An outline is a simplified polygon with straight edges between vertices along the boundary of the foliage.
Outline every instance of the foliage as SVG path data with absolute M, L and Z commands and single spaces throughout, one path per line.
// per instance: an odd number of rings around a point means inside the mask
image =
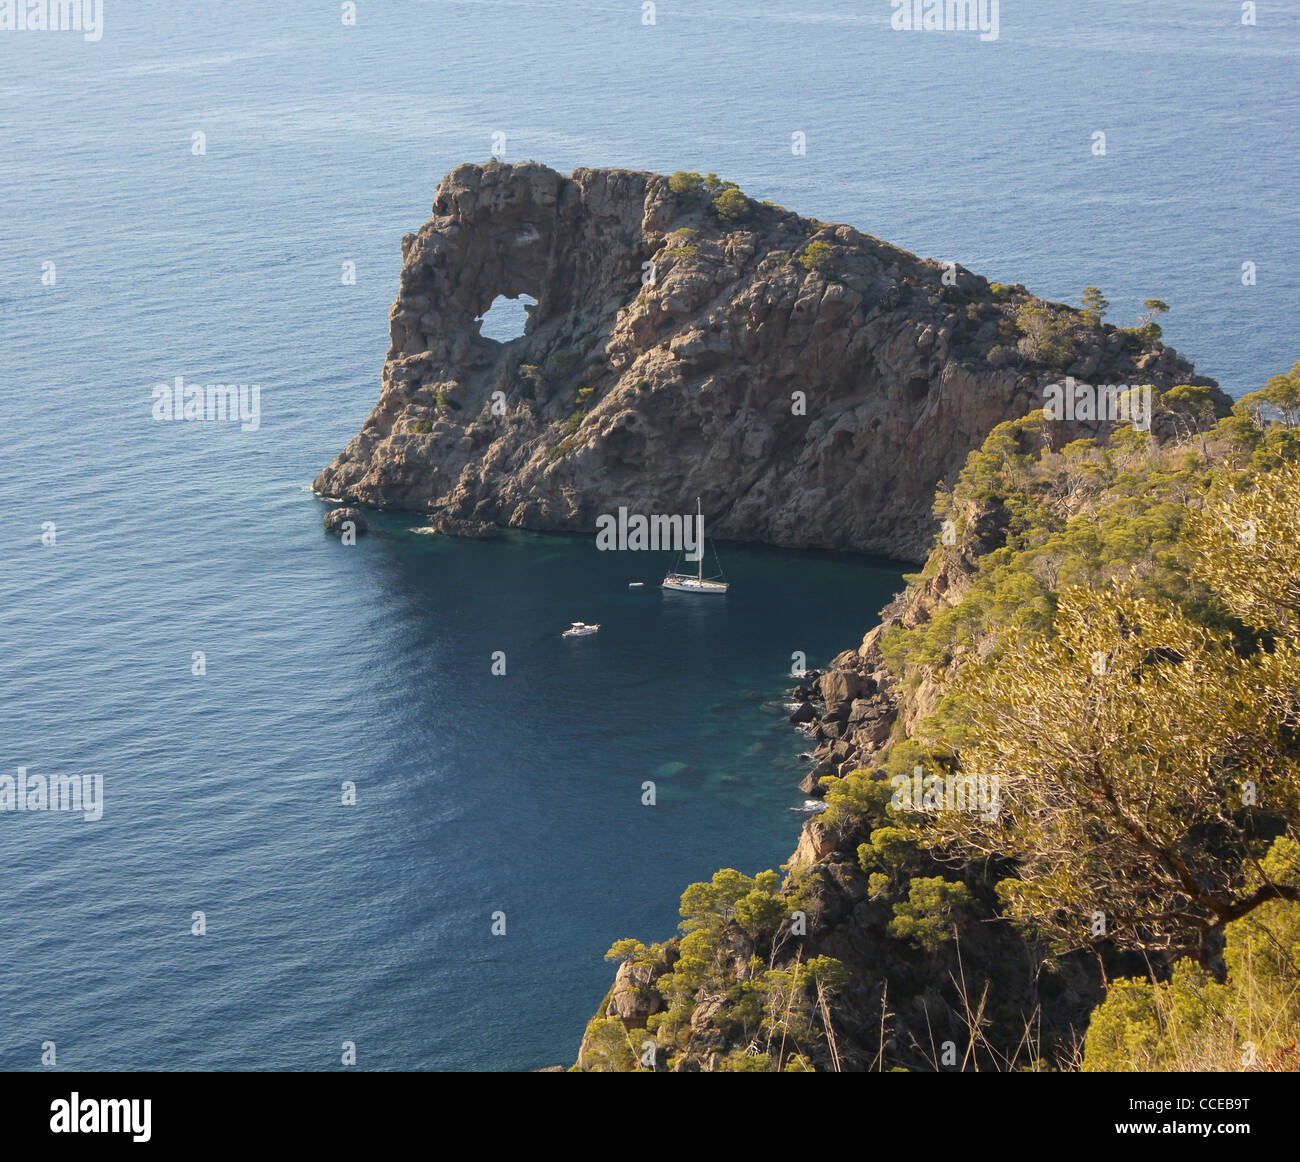
M 1131 349 L 1137 351 L 1160 340 L 1163 334 L 1162 328 L 1154 322 L 1148 322 L 1132 328 L 1123 329 L 1125 335 L 1129 337 Z
M 692 171 L 676 171 L 669 179 L 669 189 L 678 196 L 685 196 L 695 193 L 702 187 L 704 180 L 700 174 Z
M 1264 388 L 1243 398 L 1241 403 L 1249 408 L 1258 409 L 1262 414 L 1279 422 L 1289 431 L 1300 426 L 1300 362 L 1297 362 L 1288 373 L 1276 375 L 1268 379 Z
M 956 913 L 970 910 L 975 902 L 969 887 L 962 882 L 948 881 L 940 877 L 914 878 L 910 884 L 908 898 L 894 905 L 894 918 L 888 925 L 889 935 L 910 941 L 925 951 L 934 952 L 954 937 L 956 929 Z
M 1164 409 L 1198 419 L 1194 442 L 1157 445 L 1148 433 L 1119 429 L 1107 444 L 1082 439 L 1055 451 L 1045 447 L 1037 414 L 998 427 L 936 502 L 936 516 L 953 521 L 963 542 L 979 527 L 995 539 L 980 553 L 961 597 L 912 628 L 893 627 L 880 640 L 881 653 L 906 690 L 939 677 L 937 711 L 904 745 L 958 764 L 963 773 L 998 777 L 1004 809 L 997 821 L 946 815 L 925 820 L 925 845 L 936 853 L 987 854 L 1016 862 L 998 892 L 1008 914 L 1064 948 L 1101 943 L 1206 955 L 1225 926 L 1291 891 L 1255 881 L 1252 869 L 1278 833 L 1295 838 L 1300 821 L 1300 758 L 1294 736 L 1300 671 L 1295 637 L 1300 604 L 1300 544 L 1292 532 L 1300 495 L 1298 451 L 1284 423 L 1272 424 L 1240 404 L 1214 424 L 1209 390 L 1188 385 L 1167 393 Z M 886 831 L 857 849 L 879 895 L 916 867 L 895 870 L 900 838 Z M 865 791 L 844 786 L 827 797 L 835 805 Z M 867 829 L 891 826 L 878 816 Z
M 1296 515 L 1300 501 L 1300 463 L 1290 462 L 1256 478 L 1249 487 L 1207 504 L 1193 518 L 1190 536 L 1198 570 L 1236 615 L 1257 629 L 1296 636 L 1300 615 L 1300 541 L 1296 536 Z M 1231 475 L 1220 474 L 1225 486 Z
M 597 1017 L 588 1024 L 586 1032 L 586 1051 L 589 1062 L 588 1068 L 600 1072 L 629 1072 L 638 1070 L 639 1061 L 627 1032 L 621 1021 L 616 1018 Z
M 1085 288 L 1080 300 L 1084 310 L 1084 318 L 1093 326 L 1099 326 L 1110 307 L 1110 303 L 1105 298 L 1099 288 L 1092 286 Z
M 721 1002 L 712 1019 L 728 1036 L 748 1048 L 727 1051 L 715 1065 L 722 1071 L 812 1071 L 812 1056 L 824 1044 L 823 1015 L 826 1005 L 847 982 L 848 974 L 841 962 L 822 955 L 806 961 L 790 933 L 792 915 L 810 906 L 795 882 L 783 887 L 780 874 L 767 870 L 751 878 L 733 869 L 721 869 L 708 881 L 690 885 L 681 897 L 682 935 L 669 957 L 667 944 L 646 945 L 634 939 L 619 940 L 608 950 L 607 959 L 658 968 L 654 986 L 666 1006 L 648 1018 L 646 1027 L 663 1051 L 663 1068 L 672 1068 L 680 1055 L 693 1049 L 696 1031 L 691 1021 L 697 1005 L 707 999 Z M 594 1022 L 588 1026 L 587 1055 L 592 1057 L 593 1031 L 602 1055 L 619 1056 L 617 1040 L 607 1027 Z
M 621 963 L 630 961 L 635 964 L 649 963 L 655 959 L 656 953 L 641 942 L 631 938 L 617 940 L 606 953 L 604 959 Z
M 1300 1015 L 1300 550 L 1293 517 L 1300 505 L 1300 369 L 1300 364 L 1220 415 L 1208 387 L 1180 384 L 1158 400 L 1174 439 L 1128 427 L 1053 449 L 1041 412 L 999 426 L 936 497 L 934 514 L 957 532 L 942 542 L 895 609 L 909 614 L 878 640 L 901 697 L 919 693 L 876 767 L 822 779 L 827 809 L 807 826 L 825 830 L 839 853 L 857 851 L 857 866 L 838 860 L 836 875 L 865 876 L 870 912 L 888 918 L 890 985 L 933 969 L 962 925 L 979 923 L 980 941 L 1004 917 L 1060 951 L 1134 949 L 1148 954 L 1153 979 L 1115 979 L 1088 1029 L 1085 1069 L 1294 1069 L 1300 1067 L 1296 1030 Z M 845 986 L 843 964 L 807 961 L 789 918 L 819 898 L 805 869 L 782 885 L 774 872 L 751 878 L 726 868 L 682 895 L 682 935 L 671 947 L 621 940 L 610 955 L 654 968 L 664 1005 L 646 1024 L 668 1064 L 707 1060 L 723 1071 L 802 1071 L 837 1061 L 828 999 Z M 916 769 L 997 780 L 1000 813 L 910 811 L 894 799 L 894 779 Z M 1048 344 L 1065 334 L 1065 321 L 1038 305 L 1019 312 L 1026 339 Z M 1147 324 L 1165 305 L 1149 299 Z
M 549 449 L 547 455 L 548 461 L 553 462 L 561 458 L 569 452 L 582 445 L 587 437 L 580 433 L 576 433 L 568 436 Z
M 1225 927 L 1226 981 L 1219 983 L 1191 960 L 1181 960 L 1169 980 L 1121 978 L 1111 983 L 1105 1000 L 1092 1014 L 1085 1043 L 1082 1068 L 1086 1072 L 1196 1072 L 1254 1070 L 1300 1071 L 1300 906 L 1275 900 Z M 1271 876 L 1296 882 L 1300 864 L 1300 847 L 1283 838 L 1276 842 L 1264 864 Z
M 1160 398 L 1161 410 L 1174 417 L 1179 436 L 1208 431 L 1218 419 L 1211 387 L 1203 385 L 1178 385 L 1163 393 Z
M 753 208 L 751 201 L 735 186 L 728 186 L 713 200 L 713 211 L 718 218 L 724 221 L 735 223 L 743 221 L 749 217 Z
M 807 270 L 826 275 L 833 274 L 835 267 L 835 255 L 834 248 L 829 244 L 823 241 L 814 241 L 807 245 L 799 258 L 800 264 Z
M 1074 356 L 1073 344 L 1063 324 L 1052 311 L 1045 307 L 1025 306 L 1018 311 L 1016 322 L 1023 335 L 1018 344 L 1019 351 L 1023 356 L 1062 371 L 1073 362 Z
M 1202 627 L 1168 603 L 1147 601 L 1119 584 L 1106 591 L 1073 588 L 1062 591 L 1051 638 L 1014 629 L 997 664 L 966 665 L 953 684 L 966 716 L 958 750 L 962 772 L 996 780 L 1005 809 L 997 819 L 956 811 L 941 816 L 928 833 L 929 843 L 953 843 L 1018 860 L 1018 876 L 998 885 L 1010 914 L 1050 938 L 1062 950 L 1092 944 L 1102 937 L 1131 947 L 1202 953 L 1220 927 L 1274 896 L 1272 889 L 1252 882 L 1249 871 L 1283 817 L 1300 823 L 1300 766 L 1286 739 L 1287 690 L 1300 688 L 1300 655 L 1279 646 L 1273 655 L 1239 656 L 1227 634 Z

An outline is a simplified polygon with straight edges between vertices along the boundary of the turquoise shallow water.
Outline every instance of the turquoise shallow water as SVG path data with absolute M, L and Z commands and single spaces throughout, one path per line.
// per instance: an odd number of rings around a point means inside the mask
M 107 4 L 105 39 L 93 46 L 67 35 L 0 33 L 0 416 L 11 479 L 1 499 L 0 640 L 6 723 L 0 770 L 104 775 L 104 820 L 0 814 L 0 1068 L 35 1068 L 49 1039 L 62 1066 L 89 1068 L 332 1068 L 348 1039 L 367 1068 L 528 1068 L 567 1061 L 610 976 L 599 955 L 616 936 L 667 934 L 681 887 L 727 863 L 751 872 L 780 862 L 794 846 L 799 742 L 778 708 L 792 651 L 816 663 L 856 641 L 898 585 L 898 569 L 854 559 L 722 546 L 734 592 L 716 606 L 626 590 L 667 563 L 600 553 L 582 539 L 517 535 L 486 544 L 432 541 L 387 518 L 355 549 L 324 537 L 308 482 L 357 429 L 376 396 L 403 234 L 424 221 L 440 174 L 506 135 L 508 160 L 718 171 L 760 196 L 1062 299 L 1098 282 L 1124 322 L 1148 294 L 1171 301 L 1166 337 L 1237 395 L 1293 362 L 1297 263 L 1294 60 L 1300 15 L 1262 6 L 1262 27 L 1244 31 L 1219 2 L 1003 5 L 1000 41 L 888 31 L 888 4 L 660 4 L 655 28 L 640 25 L 639 5 L 570 3 L 363 3 L 350 30 L 331 5 Z M 150 387 L 174 378 L 261 384 L 262 426 L 153 423 Z M 603 623 L 599 638 L 562 643 L 558 631 L 574 618 Z M 1109 156 L 1088 154 L 1093 130 L 1108 131 Z M 1243 260 L 1259 262 L 1259 286 L 1239 285 Z M 639 805 L 643 780 L 657 780 L 659 806 Z M 207 913 L 208 936 L 188 935 L 194 910 Z M 507 912 L 507 937 L 488 934 L 494 910 Z M 338 804 L 343 781 L 357 783 L 357 807 Z M 807 133 L 808 156 L 790 154 L 791 132 Z M 507 675 L 489 673 L 494 650 L 506 651 Z M 207 654 L 207 675 L 190 675 L 193 651 Z

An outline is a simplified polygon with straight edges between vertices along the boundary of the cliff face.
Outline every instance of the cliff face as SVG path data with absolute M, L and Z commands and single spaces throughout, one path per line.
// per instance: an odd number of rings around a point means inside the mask
M 690 513 L 701 496 L 712 536 L 795 547 L 841 548 L 919 561 L 931 543 L 933 490 L 997 424 L 1043 405 L 1042 388 L 1067 373 L 1098 383 L 1149 383 L 1159 388 L 1200 380 L 1174 352 L 1089 323 L 1078 311 L 1033 300 L 1021 287 L 1000 288 L 956 266 L 949 271 L 846 227 L 816 223 L 769 204 L 717 200 L 718 189 L 674 193 L 667 178 L 647 173 L 579 169 L 569 177 L 529 164 L 457 167 L 440 184 L 429 223 L 403 239 L 403 266 L 379 400 L 360 432 L 314 483 L 319 493 L 378 508 L 436 512 L 446 518 L 541 530 L 594 531 L 596 517 L 625 504 L 631 512 Z M 480 319 L 498 295 L 535 297 L 525 335 L 504 345 L 480 336 Z M 1050 307 L 1057 346 L 1046 364 L 1018 326 L 1023 307 Z
M 995 502 L 968 513 L 963 538 L 950 546 L 934 546 L 920 580 L 882 612 L 880 624 L 866 634 L 860 646 L 836 655 L 825 672 L 812 671 L 795 690 L 795 696 L 803 700 L 794 717 L 816 745 L 811 753 L 816 763 L 799 787 L 811 795 L 822 795 L 821 777 L 846 775 L 853 770 L 879 762 L 896 736 L 895 724 L 901 720 L 902 736 L 910 736 L 914 725 L 935 711 L 937 692 L 932 679 L 927 679 L 903 696 L 878 647 L 882 635 L 894 625 L 909 629 L 922 625 L 947 606 L 958 604 L 969 588 L 980 559 L 1005 544 L 1006 512 Z M 810 865 L 826 852 L 816 817 L 806 824 L 794 860 L 797 865 Z

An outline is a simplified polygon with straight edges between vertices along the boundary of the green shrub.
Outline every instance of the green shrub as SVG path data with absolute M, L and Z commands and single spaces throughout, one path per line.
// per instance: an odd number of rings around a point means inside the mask
M 681 196 L 689 195 L 699 191 L 705 181 L 699 173 L 691 171 L 676 171 L 669 179 L 669 188 L 675 194 Z
M 1058 370 L 1064 370 L 1074 361 L 1075 355 L 1073 343 L 1063 325 L 1051 311 L 1043 307 L 1025 306 L 1017 313 L 1017 324 L 1024 337 L 1019 342 L 1020 353 L 1026 357 Z
M 430 420 L 422 418 L 416 420 L 410 424 L 409 430 L 414 433 L 421 434 L 429 434 L 432 430 L 432 424 Z
M 577 351 L 565 351 L 555 354 L 552 361 L 558 371 L 562 374 L 568 374 L 576 367 L 581 357 Z
M 585 436 L 576 433 L 567 437 L 548 450 L 547 457 L 549 461 L 553 462 L 584 443 Z
M 908 899 L 894 905 L 894 918 L 888 925 L 888 933 L 898 939 L 905 939 L 926 951 L 935 952 L 954 936 L 956 913 L 971 909 L 976 901 L 965 883 L 944 880 L 940 877 L 924 877 L 911 880 Z
M 1083 1068 L 1085 1072 L 1219 1072 L 1247 1070 L 1300 1071 L 1300 987 L 1300 904 L 1275 899 L 1227 925 L 1224 931 L 1227 974 L 1225 983 L 1214 982 L 1190 957 L 1179 960 L 1168 983 L 1138 978 L 1113 980 L 1104 1001 L 1092 1013 L 1085 1039 Z M 1300 846 L 1285 837 L 1277 838 L 1262 865 L 1273 882 L 1295 884 L 1300 876 Z
M 600 1017 L 590 1022 L 586 1031 L 587 1053 L 586 1067 L 593 1072 L 627 1072 L 638 1071 L 639 1060 L 632 1047 L 630 1038 L 619 1019 Z
M 1110 305 L 1098 288 L 1090 285 L 1084 291 L 1080 301 L 1084 309 L 1083 314 L 1086 321 L 1094 327 L 1100 326 L 1103 318 L 1109 309 Z
M 1162 338 L 1162 328 L 1154 322 L 1150 322 L 1131 328 L 1121 328 L 1122 332 L 1130 339 L 1129 348 L 1135 350 L 1148 346 Z
M 798 261 L 806 270 L 828 275 L 834 271 L 835 250 L 831 245 L 823 241 L 814 241 L 807 246 L 799 257 Z
M 752 211 L 752 203 L 739 189 L 733 186 L 728 186 L 714 199 L 713 210 L 716 216 L 725 221 L 732 222 L 740 222 L 748 218 Z

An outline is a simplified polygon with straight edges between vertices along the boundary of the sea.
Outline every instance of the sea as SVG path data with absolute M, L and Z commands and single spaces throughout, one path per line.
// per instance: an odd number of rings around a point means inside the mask
M 0 811 L 0 1070 L 528 1070 L 570 1063 L 613 974 L 601 957 L 615 939 L 671 936 L 681 890 L 724 866 L 752 873 L 784 863 L 797 842 L 804 740 L 786 721 L 792 670 L 855 646 L 902 583 L 903 563 L 728 543 L 715 546 L 732 591 L 723 599 L 660 593 L 666 554 L 598 552 L 592 538 L 519 533 L 484 542 L 425 537 L 413 518 L 381 514 L 355 545 L 325 535 L 311 481 L 358 429 L 377 396 L 404 235 L 425 222 L 439 177 L 461 161 L 534 159 L 555 166 L 714 171 L 750 194 L 1065 302 L 1096 284 L 1126 325 L 1150 296 L 1166 300 L 1165 339 L 1238 397 L 1296 361 L 1300 8 L 1219 0 L 1003 0 L 995 38 L 965 29 L 895 30 L 888 0 L 442 0 L 191 4 L 104 0 L 96 31 L 0 30 L 0 426 L 11 477 L 0 498 L 1 782 L 69 780 L 102 792 L 96 811 Z M 240 422 L 155 419 L 153 387 L 176 380 L 257 385 L 257 415 Z M 602 625 L 593 638 L 560 637 L 577 619 Z

